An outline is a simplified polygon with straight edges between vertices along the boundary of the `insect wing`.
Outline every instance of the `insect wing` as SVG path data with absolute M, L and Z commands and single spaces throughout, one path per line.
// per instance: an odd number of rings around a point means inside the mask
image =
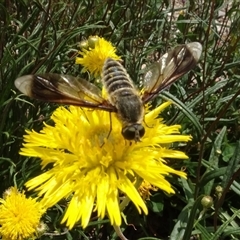
M 202 45 L 196 41 L 191 43 L 177 46 L 172 50 L 162 56 L 159 61 L 151 65 L 148 69 L 144 77 L 144 93 L 142 97 L 143 102 L 145 103 L 153 99 L 157 94 L 170 85 L 193 68 L 197 63 L 201 55 L 202 49 Z
M 81 78 L 68 75 L 63 75 L 50 73 L 46 73 L 48 74 L 27 75 L 20 77 L 15 80 L 15 85 L 21 92 L 30 97 L 36 99 L 44 101 L 57 103 L 74 105 L 84 107 L 95 108 L 102 109 L 108 111 L 116 111 L 114 106 L 113 106 L 105 99 L 101 95 L 101 90 L 91 83 Z

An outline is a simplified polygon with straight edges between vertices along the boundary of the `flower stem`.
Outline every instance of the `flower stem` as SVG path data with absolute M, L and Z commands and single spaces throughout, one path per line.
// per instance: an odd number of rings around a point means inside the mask
M 122 240 L 128 240 L 123 234 L 119 226 L 113 225 L 114 228 L 116 233 L 117 233 L 118 237 Z

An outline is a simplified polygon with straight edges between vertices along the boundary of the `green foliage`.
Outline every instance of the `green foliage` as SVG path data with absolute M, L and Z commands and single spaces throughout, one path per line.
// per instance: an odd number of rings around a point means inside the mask
M 239 139 L 240 135 L 240 59 L 240 10 L 238 1 L 179 1 L 149 0 L 124 1 L 120 0 L 106 1 L 94 0 L 72 1 L 17 0 L 0 2 L 1 25 L 0 58 L 0 111 L 1 115 L 0 128 L 0 163 L 1 168 L 0 179 L 1 183 L 0 188 L 1 193 L 13 185 L 23 188 L 26 181 L 40 172 L 39 160 L 20 157 L 19 153 L 25 129 L 40 130 L 56 107 L 55 105 L 31 100 L 19 94 L 14 87 L 14 80 L 21 75 L 39 72 L 53 72 L 83 76 L 80 67 L 74 64 L 79 42 L 91 35 L 99 35 L 112 42 L 117 48 L 132 79 L 139 85 L 142 73 L 141 69 L 143 65 L 155 61 L 171 47 L 186 42 L 199 41 L 203 46 L 203 54 L 197 67 L 172 86 L 168 91 L 163 92 L 153 104 L 169 99 L 174 103 L 163 115 L 167 122 L 181 124 L 183 133 L 193 135 L 193 141 L 183 148 L 191 160 L 184 162 L 188 176 L 188 180 L 169 179 L 176 189 L 176 196 L 167 196 L 161 192 L 154 192 L 147 202 L 150 212 L 148 216 L 139 216 L 134 206 L 129 205 L 125 212 L 129 225 L 122 225 L 122 231 L 128 239 L 178 239 L 189 240 L 191 236 L 197 239 L 240 239 L 239 227 L 240 189 L 239 179 L 240 143 Z M 64 233 L 45 235 L 40 239 L 118 239 L 108 221 L 92 221 L 87 229 L 83 231 L 79 226 L 68 232 L 59 224 L 66 203 L 63 202 L 51 209 L 45 218 L 51 234 L 55 231 Z M 207 210 L 202 207 L 201 200 L 204 195 L 211 195 L 215 205 Z M 173 167 L 176 162 L 169 162 Z

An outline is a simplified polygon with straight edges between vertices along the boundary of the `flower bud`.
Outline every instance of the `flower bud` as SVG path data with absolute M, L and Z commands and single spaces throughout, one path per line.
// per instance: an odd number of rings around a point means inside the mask
M 80 50 L 84 49 L 88 50 L 89 49 L 89 45 L 87 40 L 84 40 L 80 42 L 79 47 L 82 49 Z
M 217 194 L 218 199 L 221 198 L 223 191 L 223 190 L 222 186 L 218 186 L 220 185 L 216 186 L 215 191 L 216 196 Z
M 99 40 L 99 37 L 97 36 L 90 36 L 88 40 L 88 44 L 91 49 L 94 49 L 96 44 Z
M 213 200 L 211 196 L 204 196 L 201 201 L 202 206 L 206 209 L 211 208 L 213 204 Z

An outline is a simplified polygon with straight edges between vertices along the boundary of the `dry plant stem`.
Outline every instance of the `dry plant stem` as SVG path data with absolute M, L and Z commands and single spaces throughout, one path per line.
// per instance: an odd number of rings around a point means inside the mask
M 119 226 L 113 225 L 113 226 L 115 230 L 115 231 L 121 240 L 128 240 L 123 234 Z

